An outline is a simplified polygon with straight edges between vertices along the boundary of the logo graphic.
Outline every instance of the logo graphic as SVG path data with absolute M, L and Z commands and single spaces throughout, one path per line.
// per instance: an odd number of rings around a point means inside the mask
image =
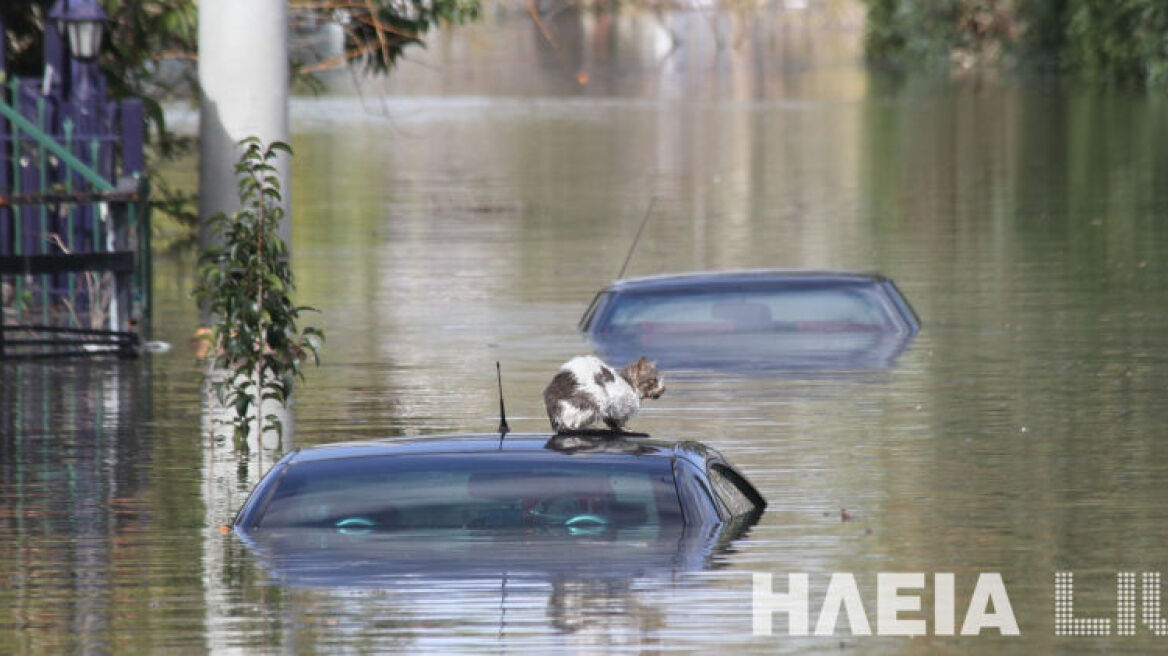
M 1112 619 L 1104 617 L 1074 617 L 1074 573 L 1067 570 L 1055 573 L 1055 636 L 1112 636 Z M 1116 573 L 1116 605 L 1115 634 L 1121 636 L 1133 636 L 1137 634 L 1136 573 L 1132 572 Z M 1140 618 L 1145 627 L 1158 637 L 1168 635 L 1168 621 L 1161 616 L 1161 589 L 1159 572 L 1143 572 L 1141 576 L 1140 605 L 1142 611 Z
M 786 614 L 788 635 L 809 635 L 809 575 L 805 573 L 788 573 L 786 592 L 773 592 L 773 576 L 768 573 L 753 573 L 753 634 L 772 635 L 774 614 Z M 927 619 L 901 619 L 900 612 L 918 612 L 922 610 L 921 595 L 910 591 L 925 589 L 926 573 L 882 573 L 876 575 L 876 636 L 916 636 L 930 633 Z M 1000 573 L 980 573 L 969 600 L 959 632 L 960 636 L 975 636 L 988 629 L 995 629 L 1003 636 L 1017 636 L 1020 632 Z M 818 613 L 813 636 L 833 636 L 841 612 L 845 615 L 850 632 L 855 636 L 873 635 L 854 574 L 837 572 L 831 575 L 823 602 Z M 933 573 L 934 600 L 932 635 L 956 635 L 956 605 L 953 573 Z

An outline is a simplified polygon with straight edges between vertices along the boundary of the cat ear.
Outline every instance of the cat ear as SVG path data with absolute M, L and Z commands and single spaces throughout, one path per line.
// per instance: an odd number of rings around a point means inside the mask
M 645 356 L 641 356 L 641 358 L 635 363 L 639 367 L 643 367 L 647 364 L 648 364 L 647 358 Z

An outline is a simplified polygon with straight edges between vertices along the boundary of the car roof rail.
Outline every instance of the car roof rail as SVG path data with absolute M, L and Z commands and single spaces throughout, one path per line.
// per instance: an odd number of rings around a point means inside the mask
M 579 429 L 577 430 L 566 430 L 555 433 L 556 436 L 595 437 L 611 439 L 636 438 L 647 438 L 651 437 L 649 433 L 607 429 Z

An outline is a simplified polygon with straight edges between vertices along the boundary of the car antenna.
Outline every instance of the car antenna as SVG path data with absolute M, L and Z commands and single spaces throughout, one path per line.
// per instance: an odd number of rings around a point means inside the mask
M 498 429 L 501 443 L 506 434 L 511 432 L 506 420 L 502 385 L 501 380 L 501 369 L 500 364 L 497 360 L 496 365 L 499 394 L 500 416 L 500 423 Z
M 617 275 L 617 279 L 623 278 L 626 269 L 629 263 L 645 227 L 652 214 L 653 208 L 657 199 L 655 194 L 650 200 L 644 216 L 632 243 L 620 270 Z

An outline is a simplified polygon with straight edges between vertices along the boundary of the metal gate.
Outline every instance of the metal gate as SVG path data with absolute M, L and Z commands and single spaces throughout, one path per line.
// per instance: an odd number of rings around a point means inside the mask
M 143 115 L 141 101 L 81 105 L 59 102 L 42 93 L 35 80 L 12 80 L 0 95 L 0 353 L 0 358 L 40 358 L 85 355 L 135 355 L 150 332 L 151 292 L 149 184 L 142 172 Z

